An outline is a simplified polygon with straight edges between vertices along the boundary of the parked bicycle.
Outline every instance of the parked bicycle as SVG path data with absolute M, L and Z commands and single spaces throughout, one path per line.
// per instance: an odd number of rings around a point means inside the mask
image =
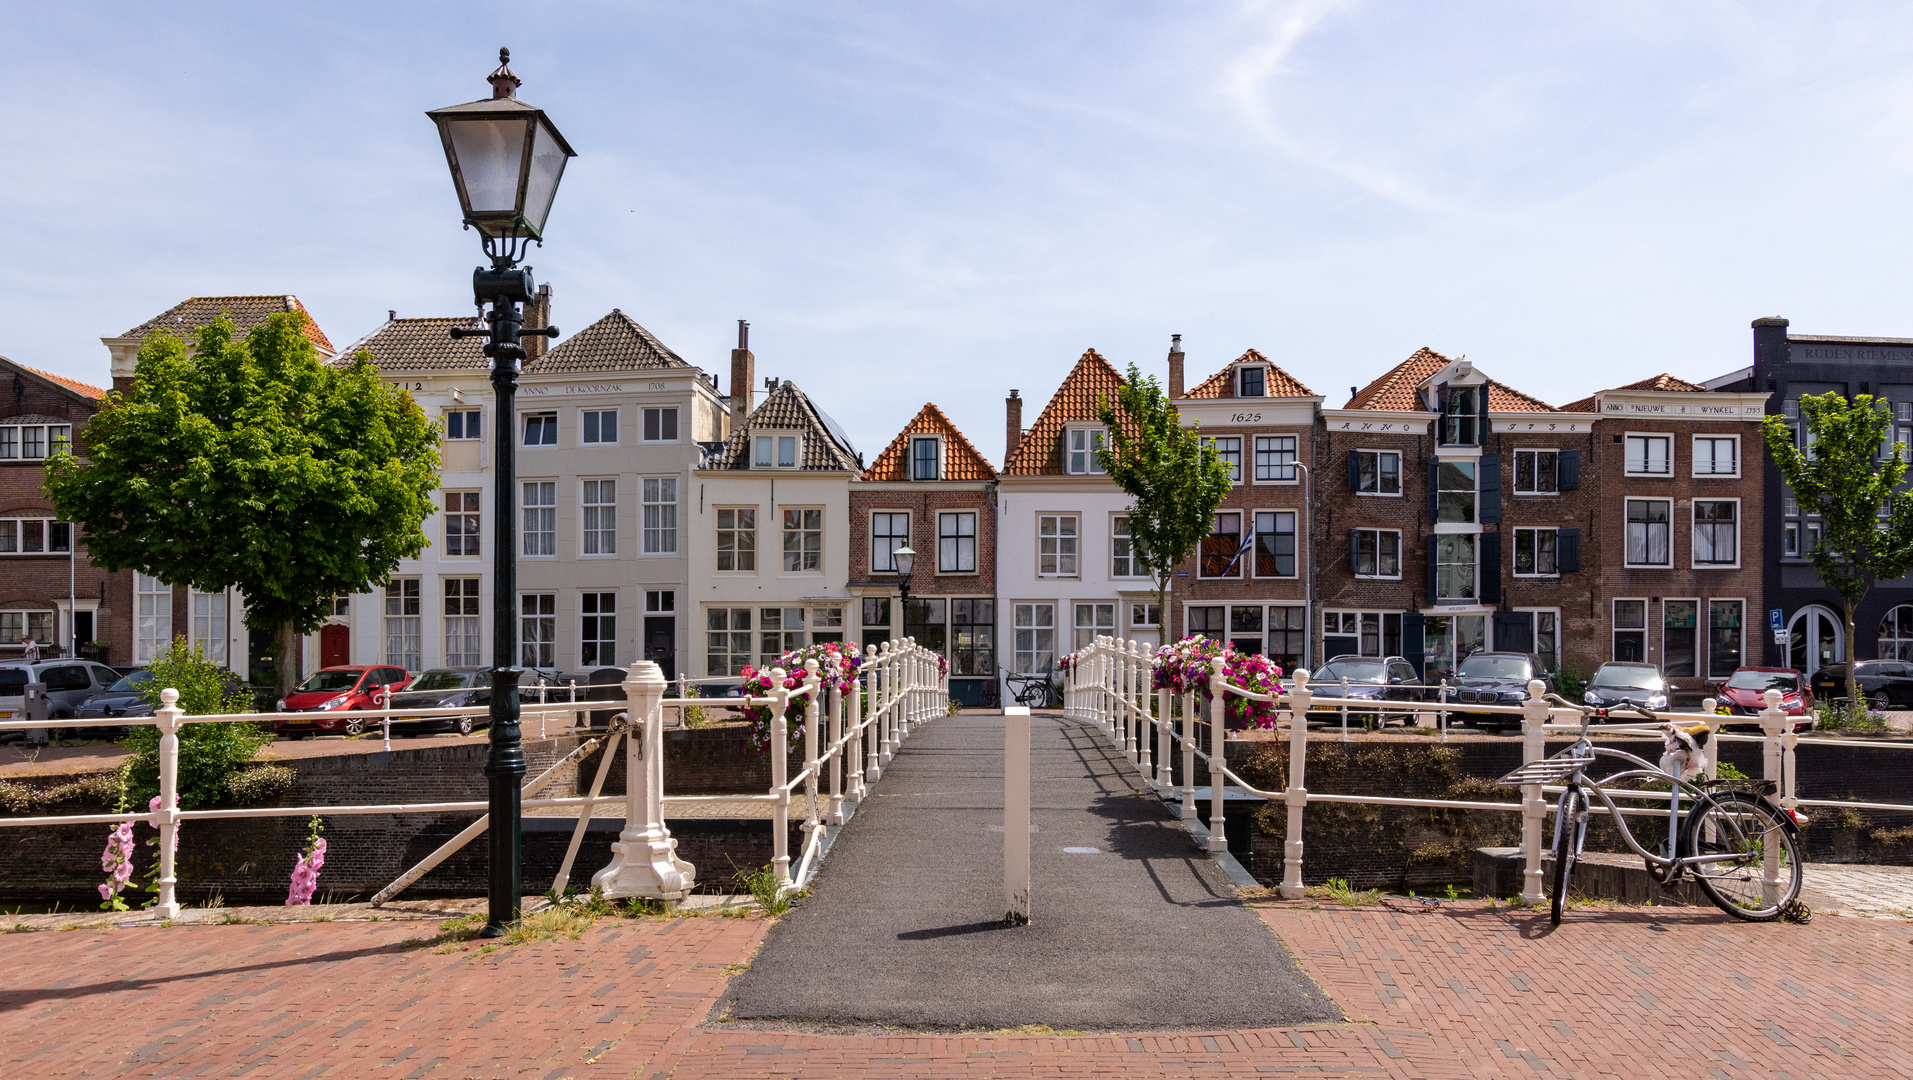
M 1014 700 L 1020 705 L 1035 709 L 1052 707 L 1061 703 L 1052 672 L 1047 670 L 1042 672 L 1014 673 L 1007 675 L 1005 681 Z
M 1689 870 L 1706 896 L 1730 916 L 1747 921 L 1772 921 L 1795 910 L 1804 875 L 1798 823 L 1793 814 L 1768 799 L 1777 788 L 1772 781 L 1696 780 L 1708 737 L 1706 727 L 1684 728 L 1661 721 L 1651 710 L 1633 705 L 1586 709 L 1551 694 L 1550 701 L 1576 709 L 1581 715 L 1581 738 L 1554 756 L 1525 765 L 1501 778 L 1500 785 L 1565 785 L 1556 807 L 1550 922 L 1560 924 L 1573 867 L 1585 842 L 1593 795 L 1613 818 L 1625 843 L 1641 856 L 1662 885 L 1671 885 Z M 1590 720 L 1624 708 L 1660 725 L 1668 748 L 1659 766 L 1620 750 L 1594 746 L 1589 736 Z M 1643 845 L 1609 792 L 1640 782 L 1668 787 L 1667 840 L 1654 851 Z M 1606 757 L 1634 766 L 1594 781 L 1584 774 L 1597 759 Z

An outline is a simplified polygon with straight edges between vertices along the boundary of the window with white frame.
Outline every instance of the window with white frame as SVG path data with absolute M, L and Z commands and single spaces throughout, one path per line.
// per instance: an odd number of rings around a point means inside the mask
M 1103 446 L 1105 431 L 1099 428 L 1070 428 L 1065 433 L 1067 452 L 1066 471 L 1071 474 L 1101 474 L 1104 470 L 1096 454 Z
M 522 554 L 526 556 L 554 556 L 556 552 L 555 535 L 555 481 L 528 481 L 521 484 L 521 516 Z
M 172 637 L 172 590 L 170 586 L 150 576 L 136 571 L 136 633 L 134 663 L 142 665 L 150 664 L 170 645 Z
M 1072 577 L 1078 574 L 1078 517 L 1074 515 L 1038 515 L 1038 575 L 1049 577 Z
M 1437 521 L 1445 523 L 1473 523 L 1475 519 L 1477 493 L 1476 463 L 1472 461 L 1441 461 L 1436 468 L 1437 490 Z
M 0 555 L 68 553 L 71 546 L 71 524 L 50 518 L 0 518 Z
M 910 439 L 910 478 L 914 481 L 936 480 L 940 478 L 940 440 L 934 437 L 920 437 Z
M 1613 640 L 1612 657 L 1615 661 L 1628 662 L 1645 662 L 1647 658 L 1646 599 L 1615 599 L 1613 603 Z
M 616 592 L 586 592 L 581 595 L 580 663 L 587 666 L 616 666 Z
M 1080 650 L 1094 643 L 1098 636 L 1114 637 L 1116 604 L 1112 603 L 1079 603 L 1074 605 L 1075 648 Z
M 227 599 L 223 593 L 207 593 L 194 589 L 189 589 L 192 625 L 192 642 L 209 660 L 222 667 L 227 664 Z
M 1883 437 L 1881 460 L 1889 460 L 1894 456 L 1896 444 L 1901 460 L 1908 460 L 1913 453 L 1913 402 L 1904 401 L 1892 403 L 1893 424 L 1889 425 Z
M 668 590 L 648 590 L 645 594 L 645 611 L 649 614 L 670 614 L 675 612 L 675 592 Z
M 582 443 L 586 445 L 616 445 L 618 441 L 618 412 L 615 408 L 606 410 L 581 410 Z
M 758 609 L 759 623 L 759 667 L 767 669 L 776 666 L 783 654 L 800 648 L 804 645 L 805 609 L 801 607 L 768 607 Z
M 1231 481 L 1238 483 L 1242 480 L 1242 439 L 1238 436 L 1221 436 L 1219 437 L 1204 437 L 1203 441 L 1213 446 L 1219 459 L 1228 467 Z
M 616 553 L 616 481 L 608 479 L 582 481 L 581 511 L 582 555 L 611 555 Z
M 1662 600 L 1663 647 L 1661 661 L 1664 674 L 1670 677 L 1694 677 L 1699 674 L 1697 645 L 1699 600 L 1695 599 L 1670 599 Z
M 1517 577 L 1547 577 L 1558 576 L 1558 528 L 1515 528 L 1514 533 L 1514 562 L 1513 575 Z
M 1390 451 L 1357 451 L 1356 490 L 1358 494 L 1397 496 L 1401 495 L 1401 453 Z
M 1201 539 L 1198 554 L 1198 578 L 1237 578 L 1242 576 L 1241 558 L 1243 514 L 1239 511 L 1220 511 L 1212 516 L 1212 527 L 1210 533 Z
M 753 437 L 753 468 L 771 468 L 786 469 L 798 467 L 800 459 L 800 437 L 793 434 L 758 434 Z
M 1403 648 L 1403 633 L 1402 614 L 1398 612 L 1324 611 L 1323 636 L 1352 639 L 1356 647 L 1351 652 L 1356 655 L 1381 657 L 1401 655 Z M 1325 659 L 1334 659 L 1334 651 L 1325 645 Z
M 453 409 L 445 411 L 446 436 L 447 440 L 479 440 L 482 436 L 481 409 Z
M 1112 533 L 1111 542 L 1112 562 L 1111 577 L 1123 578 L 1144 576 L 1147 572 L 1137 555 L 1130 529 L 1129 518 L 1125 515 L 1118 515 L 1112 518 Z
M 755 572 L 757 543 L 756 507 L 720 508 L 715 509 L 716 529 L 716 570 L 723 572 Z
M 1672 476 L 1672 436 L 1648 434 L 1640 435 L 1629 434 L 1625 438 L 1625 474 L 1631 476 Z
M 523 414 L 524 435 L 523 447 L 556 446 L 558 442 L 558 419 L 555 411 Z
M 752 609 L 745 607 L 727 608 L 716 607 L 707 609 L 707 676 L 740 676 L 742 668 L 752 662 Z
M 1397 530 L 1353 529 L 1352 571 L 1357 577 L 1399 579 L 1401 575 L 1401 532 Z
M 966 511 L 939 513 L 939 528 L 938 571 L 942 573 L 971 573 L 977 571 L 976 554 L 976 513 Z
M 1694 517 L 1693 558 L 1695 566 L 1737 566 L 1739 562 L 1738 527 L 1738 500 L 1707 500 L 1695 499 L 1692 504 Z
M 1534 618 L 1534 652 L 1541 658 L 1548 672 L 1558 671 L 1560 667 L 1560 617 L 1558 609 L 1515 609 L 1531 613 Z
M 783 510 L 783 571 L 788 572 L 815 572 L 821 570 L 823 512 L 821 508 L 793 508 Z
M 1671 500 L 1659 499 L 1628 499 L 1626 503 L 1626 564 L 1630 566 L 1655 567 L 1671 566 Z
M 1709 601 L 1709 677 L 1713 679 L 1726 679 L 1743 664 L 1743 625 L 1745 601 L 1737 599 L 1715 599 Z
M 1551 495 L 1558 493 L 1558 450 L 1515 450 L 1515 474 L 1514 493 L 1519 494 Z
M 1256 436 L 1254 442 L 1255 464 L 1255 478 L 1257 482 L 1291 483 L 1297 480 L 1296 456 L 1297 452 L 1297 437 L 1292 435 Z
M 1055 605 L 1050 603 L 1019 603 L 1013 605 L 1013 657 L 1014 671 L 1020 673 L 1041 673 L 1050 671 L 1054 665 L 1055 653 Z
M 1697 477 L 1739 477 L 1738 435 L 1696 435 L 1693 439 L 1693 475 Z
M 1267 389 L 1267 367 L 1260 365 L 1243 365 L 1237 369 L 1237 397 L 1265 397 Z
M 674 407 L 661 407 L 642 409 L 643 441 L 650 442 L 674 442 L 678 440 L 678 409 Z
M 819 607 L 809 609 L 810 627 L 810 644 L 829 642 L 842 642 L 844 631 L 844 609 L 840 607 Z
M 1254 518 L 1255 562 L 1254 575 L 1260 578 L 1291 578 L 1297 576 L 1296 561 L 1296 511 L 1257 511 Z
M 444 528 L 445 557 L 475 557 L 481 555 L 481 493 L 477 491 L 443 491 L 444 513 L 443 530 Z
M 480 577 L 449 577 L 443 579 L 443 663 L 447 666 L 477 666 L 481 663 L 480 592 Z
M 332 615 L 338 617 L 347 617 L 350 613 L 350 596 L 343 594 L 333 596 L 330 606 Z
M 10 609 L 0 611 L 0 648 L 13 649 L 23 649 L 22 637 L 30 637 L 37 643 L 46 643 L 54 640 L 55 611 L 46 610 Z
M 421 582 L 417 577 L 388 580 L 384 592 L 384 658 L 386 664 L 416 671 L 421 669 Z
M 1155 629 L 1160 627 L 1160 605 L 1149 602 L 1131 602 L 1129 606 L 1129 626 L 1133 629 Z
M 71 450 L 71 426 L 54 424 L 0 424 L 0 460 L 36 460 Z
M 896 550 L 909 546 L 909 514 L 902 512 L 881 511 L 872 513 L 871 569 L 873 573 L 896 573 L 898 569 L 894 554 Z
M 1218 605 L 1203 605 L 1186 608 L 1186 619 L 1185 636 L 1202 638 L 1220 643 L 1225 640 L 1228 628 L 1226 607 Z
M 1476 548 L 1477 536 L 1473 534 L 1442 534 L 1432 537 L 1436 566 L 1436 599 L 1443 600 L 1473 599 L 1477 596 L 1476 583 Z
M 556 593 L 527 593 L 520 596 L 520 667 L 549 668 L 555 667 Z
M 656 477 L 641 479 L 642 549 L 645 554 L 675 554 L 678 550 L 678 477 Z

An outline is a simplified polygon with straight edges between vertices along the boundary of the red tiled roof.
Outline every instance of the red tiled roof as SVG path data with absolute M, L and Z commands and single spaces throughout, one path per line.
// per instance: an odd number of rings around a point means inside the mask
M 908 445 L 910 435 L 935 434 L 943 436 L 945 444 L 944 479 L 954 481 L 992 480 L 997 475 L 987 460 L 934 403 L 926 403 L 922 410 L 911 420 L 865 472 L 861 479 L 869 481 L 903 481 L 909 479 L 907 468 Z
M 1100 400 L 1106 398 L 1113 402 L 1126 380 L 1108 361 L 1091 348 L 1084 353 L 1007 461 L 1002 471 L 1003 475 L 1060 475 L 1064 473 L 1062 436 L 1065 425 L 1071 422 L 1097 419 Z
M 1708 392 L 1705 387 L 1678 378 L 1666 373 L 1611 389 L 1618 390 L 1635 390 L 1681 392 Z M 1561 407 L 1561 411 L 1574 412 L 1591 412 L 1595 410 L 1596 396 L 1592 395 Z
M 1308 388 L 1256 350 L 1250 349 L 1240 357 L 1185 394 L 1185 398 L 1195 399 L 1212 398 L 1229 398 L 1235 396 L 1235 382 L 1232 374 L 1238 366 L 1245 364 L 1267 364 L 1268 368 L 1265 390 L 1268 397 L 1307 397 L 1314 396 Z
M 297 298 L 290 294 L 242 296 L 192 297 L 128 331 L 121 337 L 144 338 L 163 329 L 187 337 L 223 313 L 234 323 L 236 336 L 245 334 L 274 314 L 292 312 L 306 315 L 304 335 L 315 344 L 329 352 L 337 351 Z
M 1426 411 L 1416 392 L 1418 385 L 1450 363 L 1451 359 L 1424 346 L 1408 358 L 1357 392 L 1343 408 L 1383 411 Z M 1488 404 L 1490 412 L 1553 412 L 1554 407 L 1490 379 L 1489 384 Z
M 95 401 L 101 400 L 106 396 L 107 390 L 13 361 L 8 362 L 23 370 L 34 374 L 81 395 Z

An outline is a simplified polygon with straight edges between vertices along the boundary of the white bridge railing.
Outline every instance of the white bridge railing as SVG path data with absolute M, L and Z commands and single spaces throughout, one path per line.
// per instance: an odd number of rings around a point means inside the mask
M 1158 792 L 1173 792 L 1172 754 L 1181 754 L 1181 818 L 1200 821 L 1194 781 L 1196 760 L 1205 762 L 1211 777 L 1207 844 L 1211 852 L 1226 852 L 1224 786 L 1287 808 L 1282 896 L 1295 899 L 1303 895 L 1303 820 L 1309 803 L 1344 803 L 1521 813 L 1524 858 L 1524 902 L 1542 903 L 1542 845 L 1547 815 L 1556 807 L 1543 796 L 1561 792 L 1560 786 L 1524 785 L 1520 803 L 1393 797 L 1312 792 L 1305 787 L 1309 715 L 1348 704 L 1341 698 L 1315 699 L 1306 670 L 1297 669 L 1279 694 L 1263 694 L 1228 682 L 1223 659 L 1213 659 L 1206 694 L 1151 689 L 1156 661 L 1148 645 L 1102 637 L 1076 655 L 1065 681 L 1064 712 L 1080 722 L 1099 726 Z M 1700 713 L 1660 712 L 1656 716 L 1683 725 L 1706 724 L 1713 742 L 1757 742 L 1763 746 L 1762 778 L 1776 784 L 1775 801 L 1805 826 L 1804 808 L 1821 807 L 1913 813 L 1913 805 L 1798 798 L 1796 780 L 1796 746 L 1813 745 L 1913 750 L 1913 743 L 1803 737 L 1779 706 L 1780 692 L 1766 693 L 1767 708 L 1755 717 L 1716 715 L 1714 698 L 1704 699 Z M 1286 789 L 1263 791 L 1239 778 L 1226 764 L 1226 700 L 1230 695 L 1277 706 L 1277 727 L 1289 740 Z M 1545 685 L 1533 680 L 1525 704 L 1505 706 L 1447 702 L 1361 701 L 1357 712 L 1401 715 L 1410 722 L 1434 713 L 1445 730 L 1449 714 L 1501 714 L 1520 718 L 1524 763 L 1544 759 L 1548 734 L 1580 736 L 1581 712 L 1547 704 Z M 1597 723 L 1597 735 L 1660 735 L 1658 723 Z M 1662 810 L 1623 808 L 1627 815 L 1665 815 L 1666 792 L 1613 792 L 1614 797 L 1660 801 Z M 1722 724 L 1758 721 L 1762 735 L 1723 734 Z M 1703 771 L 1710 780 L 1718 776 L 1719 754 L 1710 749 Z M 1207 750 L 1199 727 L 1207 726 Z
M 625 802 L 625 823 L 609 864 L 591 879 L 613 898 L 681 899 L 695 884 L 695 868 L 679 859 L 665 821 L 665 807 L 702 803 L 770 803 L 775 873 L 783 889 L 799 888 L 814 874 L 825 844 L 826 828 L 845 822 L 908 737 L 925 722 L 947 712 L 947 681 L 940 672 L 938 654 L 905 639 L 867 647 L 851 693 L 825 684 L 815 661 L 808 661 L 799 687 L 785 690 L 785 672 L 772 670 L 772 693 L 758 698 L 664 697 L 667 685 L 659 666 L 647 660 L 632 665 L 623 685 L 624 701 L 521 704 L 521 722 L 538 719 L 542 734 L 570 734 L 581 714 L 620 708 L 611 725 L 523 784 L 522 807 L 575 809 L 578 821 L 553 888 L 562 894 L 595 805 Z M 0 829 L 145 821 L 159 829 L 156 912 L 164 919 L 179 915 L 175 851 L 180 823 L 195 820 L 488 811 L 484 800 L 185 810 L 178 806 L 179 731 L 192 724 L 272 722 L 278 714 L 187 715 L 177 706 L 178 692 L 168 688 L 154 716 L 58 720 L 59 728 L 121 727 L 148 723 L 159 729 L 159 802 L 153 811 L 0 818 Z M 772 713 L 769 752 L 772 781 L 766 794 L 665 796 L 663 732 L 665 707 L 770 706 Z M 566 767 L 602 746 L 607 748 L 586 796 L 535 798 Z M 396 717 L 421 719 L 488 715 L 488 705 L 447 708 L 408 708 L 334 712 L 328 716 L 360 720 L 364 730 Z M 374 896 L 374 905 L 388 900 L 485 830 L 490 821 L 484 816 Z M 804 843 L 793 875 L 788 838 L 792 796 L 800 786 L 805 794 Z M 804 745 L 803 766 L 795 777 L 789 777 L 786 715 L 801 709 Z M 626 793 L 620 797 L 599 795 L 621 741 L 626 751 Z M 0 731 L 47 727 L 45 720 L 0 721 Z

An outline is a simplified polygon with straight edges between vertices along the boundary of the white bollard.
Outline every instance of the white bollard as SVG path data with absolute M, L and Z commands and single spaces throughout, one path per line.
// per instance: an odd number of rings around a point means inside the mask
M 1290 752 L 1288 784 L 1285 794 L 1287 813 L 1283 880 L 1279 891 L 1285 899 L 1301 899 L 1305 891 L 1302 876 L 1304 846 L 1303 837 L 1304 816 L 1307 800 L 1306 780 L 1307 730 L 1306 718 L 1312 697 L 1308 687 L 1308 671 L 1297 668 L 1293 679 L 1294 687 L 1291 693 Z
M 782 668 L 773 668 L 770 673 L 772 705 L 770 750 L 772 775 L 771 793 L 776 799 L 773 808 L 773 873 L 780 886 L 791 882 L 789 871 L 790 860 L 788 848 L 789 793 L 785 786 L 788 779 L 787 760 L 788 753 L 786 713 L 788 709 L 790 693 L 784 686 L 786 674 Z
M 1776 785 L 1775 802 L 1788 812 L 1794 809 L 1791 771 L 1793 734 L 1785 713 L 1780 709 L 1781 691 L 1770 689 L 1763 694 L 1766 706 L 1760 714 L 1760 723 L 1765 737 L 1763 743 L 1763 778 Z M 1769 905 L 1777 903 L 1780 894 L 1779 849 L 1776 845 L 1763 845 L 1763 902 Z M 1866 708 L 1862 701 L 1858 707 Z
M 1196 736 L 1195 731 L 1196 697 L 1193 692 L 1185 691 L 1181 696 L 1182 730 L 1182 766 L 1183 778 L 1181 819 L 1193 821 L 1200 819 L 1195 797 L 1194 774 L 1196 750 Z
M 820 786 L 819 739 L 820 705 L 818 699 L 821 692 L 818 661 L 807 659 L 804 663 L 804 685 L 809 691 L 805 698 L 804 716 L 805 766 L 808 775 L 805 781 L 806 806 L 805 815 L 805 833 L 813 833 L 819 825 L 818 807 Z
M 1543 886 L 1542 856 L 1543 828 L 1548 810 L 1541 784 L 1523 785 L 1523 809 L 1524 887 L 1521 896 L 1524 903 L 1538 906 L 1545 898 Z M 1523 725 L 1524 739 L 1523 760 L 1525 765 L 1546 757 L 1544 727 L 1551 715 L 1545 697 L 1546 687 L 1537 679 L 1529 683 L 1529 699 L 1524 705 Z
M 1013 706 L 1004 709 L 1004 784 L 1004 871 L 1005 923 L 1009 925 L 1028 925 L 1031 917 L 1031 715 L 1028 707 Z
M 638 661 L 631 666 L 623 686 L 632 730 L 627 742 L 626 775 L 626 822 L 618 841 L 612 847 L 612 861 L 592 877 L 592 887 L 610 898 L 682 899 L 695 883 L 695 867 L 676 857 L 676 843 L 665 825 L 662 812 L 663 782 L 662 696 L 666 685 L 661 668 L 653 661 Z M 615 744 L 605 750 L 615 752 Z
M 155 711 L 156 725 L 161 733 L 159 752 L 159 808 L 156 817 L 159 830 L 159 873 L 157 881 L 158 893 L 154 909 L 163 920 L 177 918 L 181 909 L 176 893 L 177 880 L 175 851 L 179 826 L 177 778 L 179 751 L 179 734 L 185 712 L 176 705 L 180 694 L 174 688 L 164 688 L 161 693 L 162 707 Z
M 1219 656 L 1210 661 L 1212 670 L 1209 678 L 1210 696 L 1211 751 L 1209 773 L 1211 784 L 1211 811 L 1208 849 L 1213 852 L 1227 851 L 1225 810 L 1224 803 L 1225 780 L 1222 770 L 1226 765 L 1225 752 L 1226 681 L 1224 674 L 1225 661 Z

